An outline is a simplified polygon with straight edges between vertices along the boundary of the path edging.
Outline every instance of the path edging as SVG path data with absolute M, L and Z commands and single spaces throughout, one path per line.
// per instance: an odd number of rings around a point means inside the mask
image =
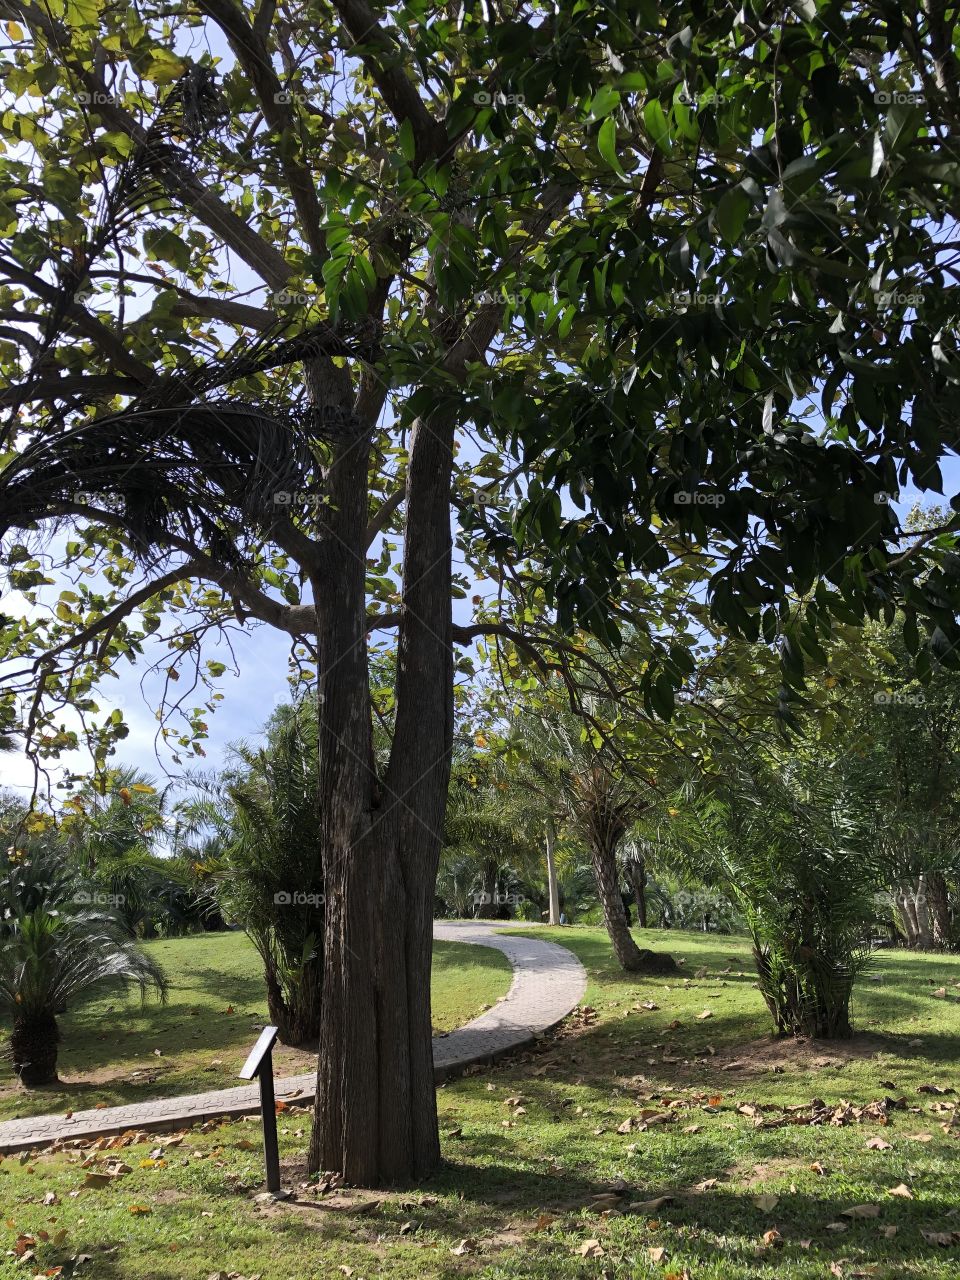
M 566 947 L 500 930 L 498 924 L 478 921 L 435 921 L 435 939 L 485 945 L 504 952 L 515 970 L 509 991 L 492 1008 L 469 1023 L 433 1040 L 435 1082 L 442 1085 L 478 1065 L 490 1065 L 509 1054 L 528 1047 L 556 1026 L 578 1005 L 586 987 L 586 973 L 578 959 Z M 218 1120 L 238 1118 L 260 1112 L 258 1086 L 238 1087 L 64 1115 L 50 1114 L 0 1122 L 0 1154 L 26 1151 L 56 1143 L 116 1136 L 130 1132 L 163 1132 Z M 295 1105 L 312 1103 L 315 1097 L 316 1073 L 276 1080 L 276 1098 Z

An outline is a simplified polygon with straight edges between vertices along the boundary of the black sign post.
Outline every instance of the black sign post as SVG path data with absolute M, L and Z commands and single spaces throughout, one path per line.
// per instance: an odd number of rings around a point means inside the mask
M 280 1194 L 281 1188 L 272 1056 L 272 1049 L 278 1035 L 278 1027 L 268 1026 L 263 1029 L 240 1074 L 240 1078 L 250 1080 L 256 1077 L 259 1084 L 262 1119 L 267 1189 L 275 1195 Z

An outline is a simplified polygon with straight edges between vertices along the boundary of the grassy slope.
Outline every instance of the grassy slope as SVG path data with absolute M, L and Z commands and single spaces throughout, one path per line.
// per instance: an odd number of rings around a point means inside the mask
M 0 1278 L 29 1275 L 83 1250 L 96 1255 L 87 1268 L 99 1280 L 200 1280 L 219 1269 L 276 1280 L 352 1274 L 354 1279 L 601 1280 L 691 1275 L 692 1280 L 811 1280 L 860 1272 L 884 1280 L 955 1280 L 960 1274 L 960 1247 L 942 1249 L 924 1241 L 920 1230 L 960 1230 L 957 1138 L 941 1131 L 954 1113 L 931 1108 L 956 1099 L 917 1093 L 922 1083 L 958 1088 L 960 958 L 883 954 L 877 962 L 881 983 L 864 982 L 855 1010 L 858 1026 L 871 1035 L 851 1048 L 771 1046 L 743 940 L 667 934 L 690 979 L 627 979 L 611 966 L 608 947 L 599 931 L 575 928 L 546 932 L 578 952 L 590 972 L 588 999 L 599 1014 L 527 1059 L 448 1085 L 439 1094 L 447 1167 L 430 1185 L 410 1194 L 383 1194 L 373 1211 L 357 1213 L 371 1198 L 355 1194 L 263 1209 L 248 1196 L 261 1177 L 256 1123 L 226 1125 L 169 1150 L 167 1167 L 140 1168 L 151 1144 L 122 1153 L 133 1169 L 118 1185 L 69 1196 L 83 1181 L 78 1155 L 41 1156 L 23 1166 L 15 1157 L 0 1163 L 0 1199 L 16 1231 L 68 1230 L 63 1245 L 41 1244 L 34 1268 L 0 1260 Z M 891 1124 L 756 1129 L 735 1107 L 744 1103 L 868 1100 L 904 1093 L 914 1112 L 896 1112 Z M 622 1136 L 615 1131 L 649 1092 L 690 1103 L 676 1123 Z M 623 1216 L 603 1217 L 589 1199 L 623 1179 L 633 1200 L 673 1193 L 674 1202 Z M 293 1181 L 306 1140 L 308 1116 L 284 1116 L 282 1143 Z M 844 1219 L 842 1210 L 868 1202 L 880 1206 L 876 1219 Z M 581 1257 L 580 1247 L 598 1239 L 604 1256 Z M 888 1196 L 901 1181 L 913 1189 L 913 1200 Z M 875 1134 L 893 1144 L 887 1152 L 866 1149 Z M 479 1251 L 451 1252 L 464 1238 L 476 1241 Z M 693 1097 L 723 1095 L 711 1112 Z M 762 1241 L 772 1227 L 782 1234 L 780 1248 Z M 764 1193 L 780 1198 L 771 1209 L 753 1203 Z M 60 1204 L 42 1206 L 47 1189 L 58 1192 Z M 661 1007 L 651 1012 L 632 1007 L 650 999 Z M 718 1178 L 713 1189 L 696 1191 L 697 1182 Z M 826 1229 L 837 1221 L 849 1225 L 841 1234 Z M 149 1215 L 132 1215 L 130 1205 L 148 1207 Z M 932 994 L 945 984 L 947 1000 Z M 524 1111 L 507 1102 L 521 1096 Z M 721 1070 L 737 1059 L 746 1067 Z
M 152 998 L 142 1007 L 138 996 L 124 997 L 123 992 L 90 1001 L 61 1019 L 63 1042 L 60 1057 L 60 1075 L 71 1087 L 28 1094 L 18 1090 L 9 1061 L 0 1060 L 0 1118 L 122 1103 L 230 1086 L 261 1026 L 267 1019 L 262 970 L 255 950 L 243 933 L 223 933 L 149 943 L 147 947 L 165 967 L 173 987 L 165 1007 Z M 470 1020 L 508 991 L 513 973 L 507 957 L 490 948 L 444 942 L 435 944 L 433 994 L 435 1029 L 446 1031 Z M 277 1074 L 298 1074 L 313 1069 L 315 1055 L 280 1047 L 276 1055 Z

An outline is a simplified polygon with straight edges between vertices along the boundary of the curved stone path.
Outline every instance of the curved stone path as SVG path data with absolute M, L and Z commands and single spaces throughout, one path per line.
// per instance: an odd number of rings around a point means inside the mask
M 562 1020 L 579 1002 L 586 987 L 586 974 L 578 959 L 564 947 L 544 941 L 496 931 L 504 926 L 499 922 L 465 921 L 439 921 L 434 924 L 434 939 L 495 947 L 506 955 L 515 969 L 511 989 L 491 1009 L 464 1026 L 433 1041 L 436 1080 L 444 1080 L 474 1064 L 488 1062 L 529 1043 Z M 0 1123 L 0 1153 L 26 1150 L 65 1140 L 112 1135 L 131 1130 L 157 1131 L 176 1129 L 208 1120 L 259 1112 L 259 1089 L 249 1085 L 116 1107 L 73 1112 L 69 1118 L 62 1114 L 37 1116 Z M 276 1080 L 276 1097 L 299 1104 L 312 1102 L 315 1092 L 315 1073 Z

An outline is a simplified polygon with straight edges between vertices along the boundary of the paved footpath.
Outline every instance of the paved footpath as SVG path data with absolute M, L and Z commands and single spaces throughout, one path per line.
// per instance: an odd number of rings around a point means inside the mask
M 436 1079 L 443 1080 L 476 1063 L 486 1063 L 527 1044 L 562 1020 L 579 1003 L 586 987 L 586 974 L 578 959 L 565 948 L 549 942 L 497 932 L 499 922 L 455 921 L 434 923 L 434 938 L 488 946 L 502 951 L 513 965 L 514 975 L 509 993 L 484 1014 L 449 1034 L 434 1038 L 433 1049 Z M 216 1118 L 241 1116 L 259 1111 L 259 1088 L 253 1085 L 109 1108 L 73 1112 L 69 1119 L 63 1114 L 32 1117 L 0 1123 L 0 1153 L 30 1149 L 61 1140 L 112 1135 L 131 1130 L 170 1130 Z M 315 1073 L 276 1080 L 276 1097 L 299 1104 L 313 1101 L 315 1090 Z

